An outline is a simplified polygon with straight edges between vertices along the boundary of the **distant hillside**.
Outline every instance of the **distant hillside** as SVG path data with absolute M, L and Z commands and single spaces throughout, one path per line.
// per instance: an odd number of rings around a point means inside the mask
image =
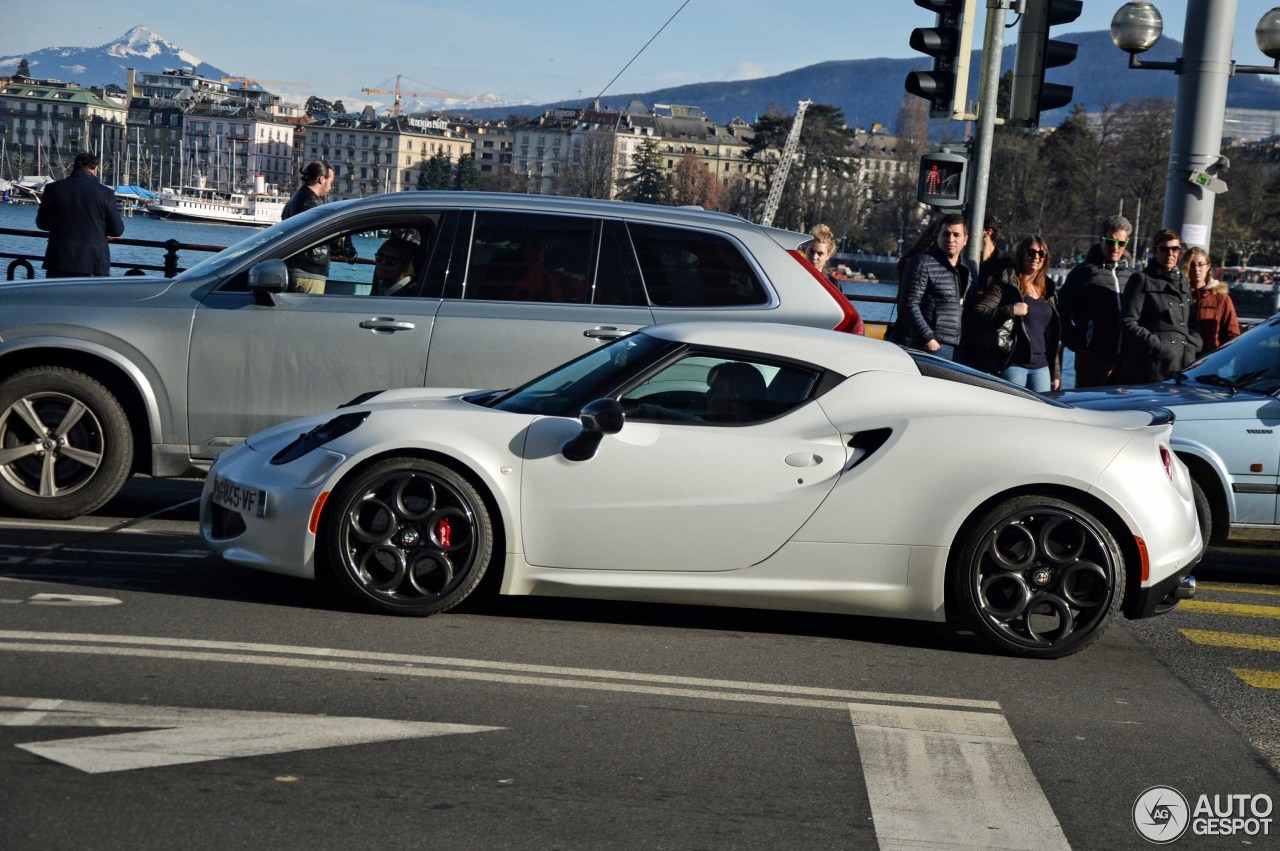
M 142 26 L 135 26 L 115 41 L 96 47 L 51 47 L 21 55 L 0 57 L 0 74 L 13 74 L 22 58 L 28 59 L 31 77 L 77 83 L 83 86 L 111 84 L 122 86 L 126 83 L 128 68 L 158 72 L 168 69 L 193 68 L 198 75 L 216 80 L 228 73 L 205 62 Z
M 899 59 L 887 58 L 825 62 L 770 77 L 742 81 L 698 83 L 647 92 L 607 96 L 601 100 L 606 107 L 624 108 L 634 99 L 649 105 L 660 103 L 699 105 L 713 121 L 724 123 L 736 116 L 751 122 L 772 104 L 785 112 L 793 111 L 797 101 L 807 98 L 841 107 L 851 127 L 867 127 L 878 122 L 892 130 L 904 92 L 903 81 L 910 70 L 929 67 L 923 57 Z M 1050 81 L 1075 86 L 1075 99 L 1092 111 L 1139 97 L 1176 97 L 1177 76 L 1171 72 L 1128 70 L 1128 56 L 1114 46 L 1107 31 L 1073 33 L 1063 38 L 1079 44 L 1078 58 L 1070 65 L 1049 71 Z M 1228 99 L 1229 106 L 1280 110 L 1280 87 L 1273 79 L 1257 75 L 1241 75 L 1231 78 Z M 579 106 L 576 100 L 537 105 L 471 110 L 465 113 L 480 118 L 502 118 L 514 112 L 534 116 L 549 108 Z M 1155 60 L 1172 60 L 1181 53 L 1181 42 L 1165 37 L 1146 57 Z M 975 97 L 982 51 L 974 50 L 970 92 Z M 1045 113 L 1045 125 L 1056 125 L 1069 113 L 1070 107 Z M 1009 43 L 1003 51 L 1003 66 L 1007 69 L 1013 66 L 1015 47 Z

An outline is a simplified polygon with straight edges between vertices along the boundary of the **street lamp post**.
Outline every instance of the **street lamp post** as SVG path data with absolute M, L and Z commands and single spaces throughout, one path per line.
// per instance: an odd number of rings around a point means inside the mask
M 1230 57 L 1237 10 L 1237 0 L 1188 0 L 1183 43 L 1184 55 L 1173 62 L 1140 61 L 1138 55 L 1153 46 L 1160 38 L 1164 21 L 1150 0 L 1135 0 L 1122 6 L 1113 17 L 1110 35 L 1117 46 L 1130 54 L 1129 68 L 1174 71 L 1179 77 L 1163 222 L 1164 226 L 1180 233 L 1185 243 L 1210 248 L 1215 194 L 1226 192 L 1226 185 L 1215 173 L 1227 163 L 1220 153 L 1229 78 L 1238 73 L 1280 74 L 1280 6 L 1263 15 L 1256 29 L 1257 44 L 1263 53 L 1277 62 L 1274 66 L 1238 66 Z

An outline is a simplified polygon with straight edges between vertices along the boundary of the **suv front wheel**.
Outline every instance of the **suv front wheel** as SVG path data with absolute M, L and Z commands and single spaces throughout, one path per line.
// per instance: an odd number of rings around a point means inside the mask
M 24 516 L 47 519 L 69 519 L 94 511 L 118 493 L 130 473 L 133 451 L 131 428 L 121 404 L 106 386 L 84 373 L 62 367 L 46 366 L 22 370 L 0 383 L 0 502 Z

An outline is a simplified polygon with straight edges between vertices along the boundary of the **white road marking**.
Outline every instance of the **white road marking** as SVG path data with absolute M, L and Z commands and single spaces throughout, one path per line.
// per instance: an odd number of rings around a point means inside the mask
M 860 691 L 529 664 L 314 647 L 139 636 L 0 630 L 0 651 L 72 653 L 178 659 L 399 674 L 404 676 L 435 677 L 683 696 L 820 707 L 845 711 L 851 701 L 869 701 L 1000 710 L 999 702 L 972 699 Z M 649 687 L 644 683 L 697 687 L 692 689 Z M 810 698 L 832 698 L 825 701 L 789 697 L 798 694 Z M 82 644 L 26 642 L 87 642 Z M 765 694 L 788 695 L 771 699 Z M 322 660 L 295 657 L 326 657 Z M 183 648 L 178 650 L 138 648 Z
M 393 721 L 384 719 L 298 715 L 277 713 L 142 706 L 0 696 L 0 706 L 16 711 L 0 711 L 0 726 L 149 727 L 164 729 L 19 744 L 20 749 L 92 774 L 358 744 L 499 730 L 504 728 L 455 724 Z
M 849 706 L 880 849 L 994 848 L 1051 851 L 1070 848 L 1058 821 L 1003 714 L 876 705 Z

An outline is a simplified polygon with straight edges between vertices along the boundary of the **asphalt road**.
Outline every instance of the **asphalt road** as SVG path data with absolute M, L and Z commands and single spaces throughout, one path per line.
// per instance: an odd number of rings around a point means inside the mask
M 545 599 L 495 598 L 422 621 L 358 613 L 311 583 L 247 571 L 212 560 L 195 531 L 195 483 L 139 481 L 94 518 L 49 524 L 0 517 L 0 849 L 337 848 L 887 848 L 892 847 L 1147 848 L 1134 823 L 1134 803 L 1149 786 L 1171 786 L 1194 808 L 1200 795 L 1258 795 L 1280 803 L 1278 688 L 1264 675 L 1280 670 L 1280 551 L 1263 548 L 1212 551 L 1201 571 L 1201 604 L 1149 622 L 1118 622 L 1096 646 L 1067 659 L 1041 663 L 994 655 L 970 636 L 942 627 L 878 619 Z M 1221 848 L 1274 844 L 1280 813 L 1270 813 L 1270 836 L 1183 835 L 1178 847 Z

